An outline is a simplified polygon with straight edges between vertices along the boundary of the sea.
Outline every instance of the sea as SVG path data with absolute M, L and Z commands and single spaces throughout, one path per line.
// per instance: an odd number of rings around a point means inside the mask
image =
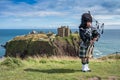
M 95 44 L 94 50 L 94 54 L 93 52 L 95 58 L 96 58 L 108 55 L 108 54 L 112 54 L 118 52 L 120 52 L 120 29 L 106 29 L 105 28 L 104 33 Z M 7 42 L 17 36 L 24 35 L 28 34 L 34 30 L 38 32 L 46 32 L 44 33 L 53 32 L 56 34 L 57 34 L 57 29 L 0 29 L 0 45 L 5 45 L 6 43 Z M 5 54 L 5 50 L 4 48 L 0 46 L 0 57 L 4 56 Z M 78 29 L 71 29 L 72 32 L 78 31 Z

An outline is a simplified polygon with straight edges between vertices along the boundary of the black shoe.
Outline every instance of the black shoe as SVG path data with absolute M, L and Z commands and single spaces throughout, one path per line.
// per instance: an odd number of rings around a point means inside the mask
M 87 70 L 87 72 L 91 72 L 91 70 Z
M 91 72 L 91 70 L 86 70 L 88 71 L 82 70 L 80 71 L 85 72 Z
M 82 70 L 80 71 L 84 72 L 86 72 L 88 71 Z

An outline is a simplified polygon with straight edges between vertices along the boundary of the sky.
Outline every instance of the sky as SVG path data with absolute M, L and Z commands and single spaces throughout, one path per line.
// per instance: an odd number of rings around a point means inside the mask
M 87 12 L 90 11 L 93 17 L 101 23 L 104 23 L 105 25 L 105 29 L 120 29 L 120 0 L 0 0 L 0 29 L 53 29 L 53 28 L 55 29 L 61 26 L 69 26 L 70 28 L 77 29 L 81 22 L 81 16 L 82 14 Z

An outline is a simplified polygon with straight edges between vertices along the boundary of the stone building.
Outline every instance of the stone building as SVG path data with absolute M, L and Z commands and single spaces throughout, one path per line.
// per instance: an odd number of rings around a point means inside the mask
M 70 34 L 70 30 L 68 26 L 67 27 L 65 26 L 60 26 L 62 27 L 58 28 L 58 36 L 63 37 L 68 37 Z

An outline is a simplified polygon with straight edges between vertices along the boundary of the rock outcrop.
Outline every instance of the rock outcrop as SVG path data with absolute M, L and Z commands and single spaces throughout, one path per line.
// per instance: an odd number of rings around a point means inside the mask
M 5 46 L 6 50 L 5 56 L 16 57 L 22 57 L 22 58 L 30 56 L 55 56 L 53 55 L 58 56 L 78 56 L 79 50 L 79 40 L 80 42 L 79 35 L 77 34 L 72 34 L 68 37 L 60 37 L 53 34 L 49 35 L 51 34 L 27 34 L 29 35 L 18 36 L 12 39 L 11 41 L 7 42 Z

